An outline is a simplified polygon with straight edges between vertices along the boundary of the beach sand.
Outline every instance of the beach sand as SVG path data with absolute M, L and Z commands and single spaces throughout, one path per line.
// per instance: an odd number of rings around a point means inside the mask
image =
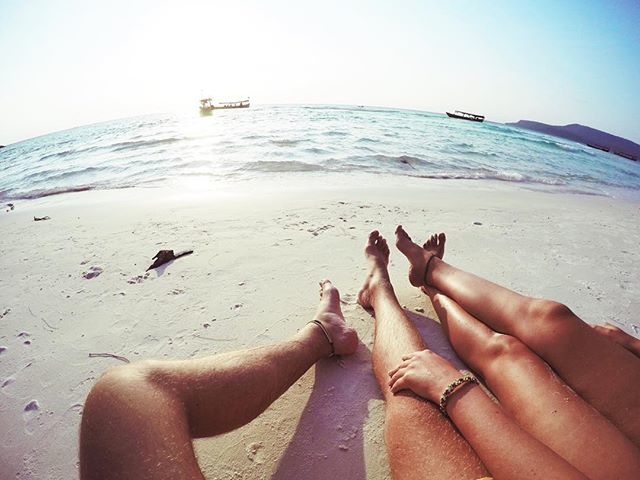
M 376 228 L 389 239 L 399 223 L 418 241 L 435 231 L 448 232 L 446 257 L 449 262 L 528 295 L 552 298 L 567 304 L 583 319 L 592 324 L 608 321 L 638 337 L 640 240 L 639 203 L 602 197 L 551 193 L 486 183 L 402 179 L 328 184 L 312 181 L 283 191 L 272 183 L 220 190 L 215 194 L 165 192 L 152 189 L 70 194 L 15 203 L 15 211 L 0 211 L 0 384 L 1 478 L 76 478 L 78 474 L 77 441 L 83 403 L 92 384 L 107 368 L 122 363 L 118 358 L 89 356 L 106 352 L 130 359 L 183 359 L 269 344 L 288 337 L 312 318 L 318 301 L 318 281 L 329 277 L 341 292 L 346 321 L 358 331 L 362 343 L 355 356 L 320 361 L 252 424 L 220 437 L 194 442 L 200 463 L 208 479 L 245 478 L 389 478 L 383 436 L 384 406 L 370 365 L 374 323 L 372 317 L 355 302 L 365 274 L 363 247 L 367 233 Z M 428 302 L 406 279 L 407 263 L 398 251 L 392 249 L 390 271 L 398 297 L 433 349 L 451 357 L 452 353 L 440 331 Z M 160 249 L 194 249 L 194 253 L 146 274 L 152 256 Z M 33 218 L 47 215 L 51 220 L 33 222 Z

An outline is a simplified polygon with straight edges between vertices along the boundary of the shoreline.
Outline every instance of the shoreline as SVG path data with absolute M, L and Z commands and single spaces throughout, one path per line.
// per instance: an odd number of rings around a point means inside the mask
M 236 196 L 250 196 L 255 193 L 270 194 L 278 194 L 283 192 L 282 184 L 287 185 L 284 191 L 290 193 L 304 189 L 335 190 L 370 189 L 372 185 L 381 189 L 409 185 L 416 189 L 433 188 L 456 188 L 485 189 L 490 188 L 501 189 L 511 189 L 515 191 L 529 191 L 559 195 L 578 195 L 603 197 L 640 203 L 640 194 L 636 189 L 601 185 L 597 187 L 605 190 L 567 185 L 512 180 L 496 178 L 444 178 L 398 175 L 386 173 L 350 172 L 347 177 L 343 172 L 324 172 L 320 173 L 300 172 L 289 172 L 256 178 L 239 178 L 222 180 L 204 177 L 192 179 L 178 178 L 172 184 L 101 187 L 89 185 L 82 185 L 48 191 L 34 191 L 25 197 L 19 195 L 0 197 L 0 204 L 4 207 L 9 203 L 18 203 L 44 201 L 50 198 L 71 196 L 80 194 L 109 196 L 114 200 L 119 196 L 135 195 L 139 192 L 162 195 L 182 196 L 185 190 L 190 192 L 188 196 L 198 196 L 202 197 L 215 196 L 221 192 Z
M 77 436 L 82 404 L 93 382 L 108 367 L 120 363 L 114 358 L 89 358 L 88 353 L 110 353 L 134 360 L 149 358 L 188 358 L 271 343 L 291 335 L 313 315 L 317 302 L 317 281 L 329 277 L 341 292 L 345 319 L 357 329 L 363 344 L 355 356 L 334 362 L 322 362 L 308 373 L 282 398 L 248 427 L 214 439 L 197 441 L 197 450 L 208 479 L 228 475 L 286 478 L 304 467 L 344 469 L 353 464 L 355 478 L 388 478 L 382 435 L 383 406 L 369 367 L 374 325 L 369 315 L 354 302 L 365 273 L 363 246 L 367 233 L 377 228 L 390 240 L 396 225 L 401 223 L 416 241 L 435 231 L 447 231 L 447 261 L 528 295 L 552 298 L 568 305 L 588 323 L 612 322 L 638 338 L 640 329 L 633 312 L 640 312 L 640 282 L 633 267 L 640 263 L 640 226 L 633 222 L 640 210 L 640 202 L 598 196 L 541 192 L 496 182 L 431 181 L 383 178 L 378 182 L 339 184 L 304 183 L 284 189 L 274 180 L 214 192 L 144 189 L 81 192 L 16 202 L 14 212 L 0 212 L 2 264 L 5 275 L 0 279 L 3 364 L 0 412 L 5 433 L 3 475 L 77 477 Z M 406 261 L 393 247 L 389 271 L 400 301 L 424 329 L 431 347 L 437 334 L 428 305 L 406 279 Z M 153 255 L 160 249 L 194 249 L 194 253 L 145 276 Z M 319 433 L 325 439 L 314 454 L 307 443 Z M 103 271 L 90 279 L 82 276 L 97 266 Z M 47 221 L 33 222 L 33 216 L 51 216 Z M 222 461 L 214 462 L 211 451 L 215 449 Z M 440 339 L 434 343 L 446 351 L 447 345 Z M 38 409 L 25 409 L 35 399 Z

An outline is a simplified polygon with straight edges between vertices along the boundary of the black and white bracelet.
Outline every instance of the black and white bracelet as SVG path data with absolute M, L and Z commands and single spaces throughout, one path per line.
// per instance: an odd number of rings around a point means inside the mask
M 440 400 L 439 405 L 440 410 L 445 417 L 450 418 L 446 410 L 446 406 L 449 399 L 456 389 L 460 386 L 466 383 L 473 383 L 478 384 L 478 379 L 470 374 L 466 374 L 449 384 L 441 396 Z

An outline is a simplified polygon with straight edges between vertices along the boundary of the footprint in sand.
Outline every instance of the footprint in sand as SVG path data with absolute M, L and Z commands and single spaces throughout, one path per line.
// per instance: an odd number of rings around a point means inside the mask
M 25 422 L 25 433 L 32 434 L 34 430 L 33 425 L 33 420 L 39 416 L 40 410 L 40 406 L 38 401 L 34 399 L 29 402 L 24 408 L 23 413 L 23 418 Z
M 332 225 L 323 225 L 325 226 L 318 227 L 314 229 L 307 229 L 307 232 L 311 233 L 313 236 L 317 236 L 327 230 L 335 227 Z
M 262 464 L 264 456 L 263 450 L 263 446 L 262 442 L 253 442 L 249 444 L 245 447 L 246 454 L 249 460 L 258 464 Z
M 103 268 L 99 266 L 91 266 L 88 271 L 84 272 L 83 272 L 82 276 L 86 279 L 90 279 L 94 278 L 98 276 L 103 272 Z
M 126 281 L 128 282 L 126 283 L 133 284 L 139 284 L 144 282 L 149 276 L 149 272 L 148 272 L 143 275 L 139 275 L 132 277 Z
M 349 293 L 343 293 L 340 299 L 341 304 L 346 305 L 355 305 L 357 302 L 357 297 L 355 294 Z
M 16 381 L 14 380 L 16 380 L 14 376 L 9 376 L 3 380 L 1 386 L 0 384 L 0 388 L 4 388 L 10 385 Z
M 23 331 L 17 335 L 17 339 L 18 338 L 22 340 L 24 345 L 29 345 L 32 343 L 30 339 L 31 335 L 29 332 Z

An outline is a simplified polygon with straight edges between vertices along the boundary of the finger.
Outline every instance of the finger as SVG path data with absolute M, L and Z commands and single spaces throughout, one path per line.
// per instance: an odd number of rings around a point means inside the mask
M 406 368 L 399 368 L 391 377 L 388 384 L 391 386 L 393 384 L 397 382 L 400 378 L 405 376 L 406 370 Z
M 394 384 L 389 386 L 391 390 L 394 394 L 402 390 L 409 389 L 407 385 L 406 377 L 399 377 L 398 380 L 393 383 Z
M 408 366 L 408 362 L 403 358 L 403 360 L 400 364 L 390 371 L 389 370 L 389 375 L 391 376 L 396 373 L 399 369 L 404 368 L 405 368 Z

